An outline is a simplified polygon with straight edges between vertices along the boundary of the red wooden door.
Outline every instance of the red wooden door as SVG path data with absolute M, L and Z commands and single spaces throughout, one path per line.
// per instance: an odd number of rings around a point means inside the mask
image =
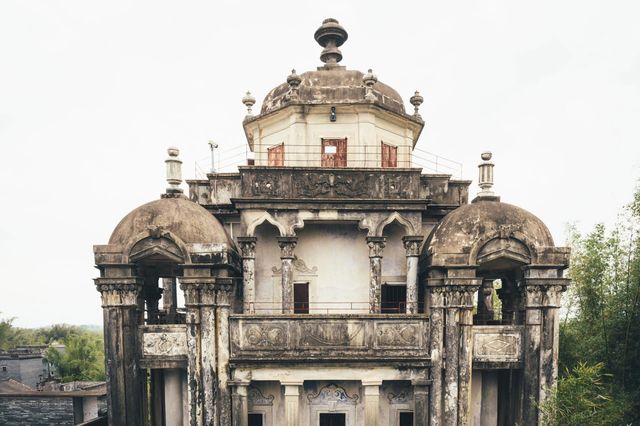
M 268 166 L 279 167 L 284 166 L 284 142 L 282 144 L 268 148 Z
M 382 142 L 381 144 L 382 158 L 382 162 L 381 167 L 386 168 L 393 168 L 397 167 L 397 146 L 393 146 Z
M 322 139 L 321 167 L 347 167 L 347 138 L 342 139 Z

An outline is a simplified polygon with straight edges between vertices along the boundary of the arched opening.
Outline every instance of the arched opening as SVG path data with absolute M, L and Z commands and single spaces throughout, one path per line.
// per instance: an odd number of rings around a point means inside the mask
M 305 227 L 297 232 L 298 241 L 293 262 L 294 276 L 294 285 L 308 288 L 308 313 L 315 314 L 350 313 L 367 313 L 369 308 L 368 300 L 369 270 L 368 250 L 365 231 L 359 229 L 356 222 L 305 222 Z M 299 298 L 297 303 L 302 303 Z
M 281 264 L 280 255 L 280 251 L 277 238 L 280 236 L 280 230 L 268 221 L 264 221 L 255 228 L 254 234 L 257 239 L 255 249 L 255 297 L 254 310 L 256 314 L 275 314 L 281 312 L 282 306 L 281 275 L 277 271 Z

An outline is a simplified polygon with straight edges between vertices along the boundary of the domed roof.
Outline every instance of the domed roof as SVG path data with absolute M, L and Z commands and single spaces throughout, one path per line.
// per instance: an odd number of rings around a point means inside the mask
M 183 197 L 167 197 L 145 204 L 135 209 L 124 217 L 116 227 L 110 237 L 109 244 L 118 245 L 127 245 L 131 239 L 142 233 L 155 229 L 167 231 L 181 239 L 183 243 L 225 244 L 233 248 L 233 244 L 221 223 L 210 213 L 198 204 Z
M 456 209 L 447 215 L 436 227 L 425 245 L 425 249 L 429 255 L 438 255 L 468 253 L 478 243 L 494 237 L 525 239 L 524 243 L 535 248 L 542 247 L 554 247 L 553 239 L 547 227 L 541 220 L 531 213 L 514 205 L 496 201 L 485 201 L 479 200 Z
M 393 88 L 377 80 L 370 70 L 367 74 L 354 70 L 349 70 L 338 64 L 342 58 L 342 54 L 338 48 L 347 40 L 348 34 L 336 19 L 329 18 L 324 20 L 321 26 L 316 30 L 314 37 L 319 44 L 324 47 L 320 57 L 325 64 L 314 71 L 310 71 L 297 75 L 294 70 L 287 80 L 269 92 L 262 103 L 261 114 L 265 114 L 279 109 L 290 104 L 320 105 L 327 104 L 334 105 L 345 104 L 372 103 L 402 115 L 406 115 L 403 99 Z
M 341 67 L 332 68 L 303 73 L 299 76 L 301 80 L 299 87 L 299 94 L 296 103 L 319 105 L 324 104 L 344 104 L 365 103 L 366 88 L 362 81 L 364 73 L 354 70 L 347 70 Z M 404 102 L 396 90 L 381 82 L 376 82 L 373 86 L 373 93 L 377 99 L 377 103 L 396 113 L 405 114 Z M 288 96 L 290 89 L 289 83 L 284 83 L 269 91 L 262 104 L 261 113 L 267 113 L 279 109 L 289 101 Z

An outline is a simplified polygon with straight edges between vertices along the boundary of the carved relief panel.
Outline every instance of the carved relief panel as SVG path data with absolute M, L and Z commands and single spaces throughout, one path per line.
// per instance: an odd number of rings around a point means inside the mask
M 521 344 L 521 329 L 513 326 L 476 326 L 474 329 L 474 361 L 491 362 L 517 362 L 521 360 L 522 345 Z

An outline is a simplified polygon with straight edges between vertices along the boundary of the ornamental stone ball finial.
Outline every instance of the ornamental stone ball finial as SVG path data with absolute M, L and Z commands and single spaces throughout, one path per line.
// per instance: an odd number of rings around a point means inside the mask
M 496 194 L 492 191 L 493 183 L 494 185 L 493 172 L 494 164 L 490 161 L 492 157 L 492 153 L 490 151 L 486 151 L 481 154 L 481 158 L 483 161 L 479 166 L 479 179 L 478 184 L 481 190 L 477 195 L 477 199 L 495 199 L 497 198 Z
M 250 91 L 247 91 L 245 96 L 242 99 L 242 103 L 246 106 L 247 110 L 247 115 L 248 117 L 252 116 L 252 107 L 256 102 L 256 98 L 252 95 Z
M 332 18 L 328 18 L 323 21 L 321 26 L 315 31 L 314 36 L 315 40 L 324 48 L 320 56 L 321 61 L 325 63 L 325 67 L 337 66 L 337 63 L 342 60 L 342 53 L 338 48 L 347 40 L 348 34 L 344 28 L 339 24 L 338 20 Z
M 414 117 L 422 119 L 419 113 L 419 108 L 422 103 L 423 103 L 424 99 L 420 94 L 419 91 L 416 90 L 414 94 L 410 99 L 410 103 L 414 106 Z
M 372 102 L 378 100 L 373 92 L 373 88 L 374 84 L 378 81 L 377 76 L 373 74 L 372 69 L 369 69 L 366 75 L 364 75 L 362 80 L 366 88 L 365 100 Z
M 179 149 L 175 147 L 169 147 L 167 151 L 169 156 L 165 161 L 166 165 L 166 179 L 168 186 L 166 189 L 166 194 L 171 195 L 177 195 L 182 194 L 183 190 L 180 187 L 182 180 L 181 169 L 182 161 L 178 158 L 179 154 Z
M 292 100 L 298 100 L 298 88 L 302 81 L 301 77 L 297 74 L 295 69 L 292 69 L 291 74 L 287 78 L 287 82 L 289 86 L 290 90 L 289 98 Z

